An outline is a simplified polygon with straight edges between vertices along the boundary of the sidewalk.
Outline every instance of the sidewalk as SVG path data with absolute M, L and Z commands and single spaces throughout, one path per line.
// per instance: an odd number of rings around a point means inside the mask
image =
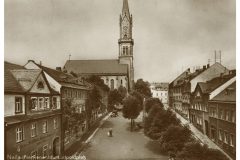
M 65 156 L 70 156 L 74 155 L 78 152 L 81 152 L 85 146 L 86 146 L 88 142 L 94 135 L 101 125 L 109 118 L 110 114 L 107 114 L 107 115 L 101 118 L 100 121 L 93 125 L 89 131 L 85 134 L 68 149 L 65 152 Z
M 195 126 L 185 119 L 183 117 L 173 110 L 172 111 L 174 114 L 175 112 L 176 117 L 180 120 L 182 124 L 187 125 L 188 125 L 190 130 L 192 131 L 193 135 L 196 139 L 200 141 L 204 144 L 208 145 L 209 148 L 220 150 L 221 152 L 229 158 L 229 160 L 232 160 L 232 158 L 227 154 L 218 146 L 205 135 L 196 128 Z

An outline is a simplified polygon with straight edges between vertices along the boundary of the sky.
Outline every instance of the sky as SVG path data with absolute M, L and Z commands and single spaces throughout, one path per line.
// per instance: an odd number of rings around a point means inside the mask
M 235 0 L 129 0 L 129 6 L 133 19 L 134 58 L 135 80 L 142 78 L 150 82 L 170 82 L 180 74 L 185 69 L 196 66 L 202 66 L 207 64 L 209 59 L 211 59 L 211 65 L 214 61 L 214 50 L 221 50 L 222 54 L 222 64 L 231 69 L 236 68 L 236 17 Z M 5 30 L 4 45 L 4 60 L 23 65 L 27 63 L 27 60 L 32 59 L 39 63 L 41 60 L 43 65 L 53 68 L 60 66 L 63 67 L 70 54 L 72 60 L 77 59 L 118 59 L 119 19 L 122 8 L 122 0 L 5 0 L 4 23 Z

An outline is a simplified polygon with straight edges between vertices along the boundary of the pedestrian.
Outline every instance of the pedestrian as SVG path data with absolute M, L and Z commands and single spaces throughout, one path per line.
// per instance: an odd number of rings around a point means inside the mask
M 112 128 L 110 128 L 109 133 L 110 133 L 110 137 L 112 137 Z

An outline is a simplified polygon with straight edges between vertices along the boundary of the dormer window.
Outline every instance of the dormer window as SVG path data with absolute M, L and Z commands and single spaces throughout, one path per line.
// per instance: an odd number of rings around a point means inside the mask
M 38 81 L 37 88 L 40 89 L 44 89 L 44 85 L 42 81 L 40 81 L 39 83 Z

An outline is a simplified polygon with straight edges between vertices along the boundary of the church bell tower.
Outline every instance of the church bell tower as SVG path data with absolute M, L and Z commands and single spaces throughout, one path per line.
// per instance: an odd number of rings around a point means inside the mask
M 128 3 L 128 0 L 123 0 L 123 4 L 122 13 L 120 16 L 120 39 L 118 40 L 119 46 L 119 63 L 122 64 L 128 64 L 128 73 L 130 91 L 133 88 L 134 78 L 133 56 L 133 49 L 134 41 L 132 38 L 132 15 L 130 15 Z

